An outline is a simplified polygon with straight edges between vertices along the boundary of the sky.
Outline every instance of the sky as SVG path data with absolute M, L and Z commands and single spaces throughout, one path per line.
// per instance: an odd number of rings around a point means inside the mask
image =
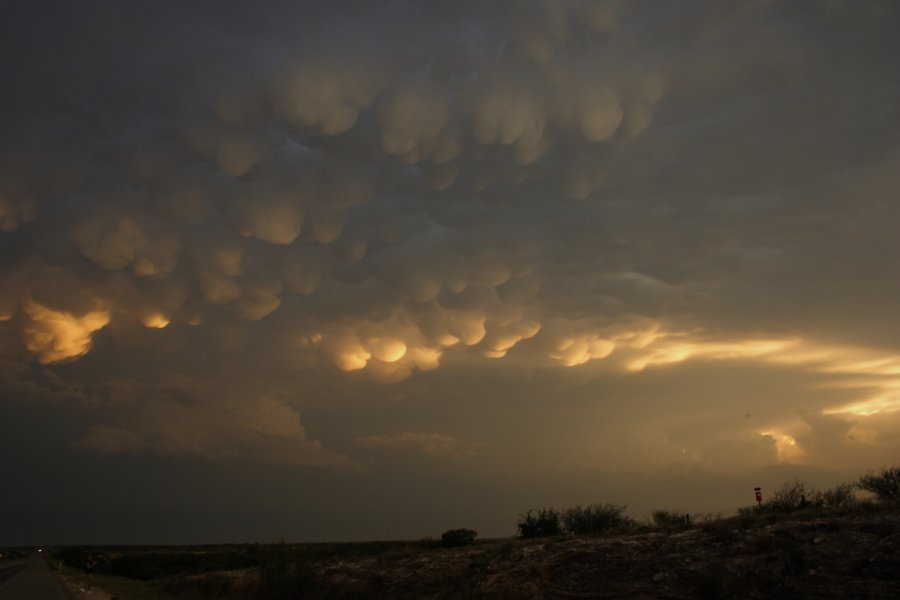
M 176 543 L 417 539 L 459 526 L 484 536 L 512 535 L 518 515 L 532 508 L 612 501 L 639 518 L 658 508 L 728 513 L 796 476 L 822 488 L 896 462 L 900 452 L 900 41 L 900 5 L 889 0 L 604 1 L 600 0 L 189 2 L 39 0 L 11 4 L 0 24 L 0 380 L 0 543 Z

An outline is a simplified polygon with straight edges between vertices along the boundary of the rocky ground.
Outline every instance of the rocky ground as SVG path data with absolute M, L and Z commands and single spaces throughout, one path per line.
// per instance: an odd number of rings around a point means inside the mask
M 781 520 L 744 529 L 738 519 L 714 522 L 683 531 L 664 533 L 657 532 L 606 537 L 504 542 L 425 552 L 408 556 L 389 556 L 321 564 L 304 576 L 309 595 L 327 597 L 333 593 L 348 597 L 433 598 L 644 598 L 667 599 L 708 598 L 900 598 L 900 514 L 893 512 Z
M 531 599 L 545 598 L 700 599 L 844 598 L 865 599 L 900 598 L 900 509 L 870 504 L 841 509 L 806 509 L 789 514 L 748 511 L 741 516 L 707 521 L 688 528 L 659 531 L 643 525 L 629 532 L 593 537 L 559 537 L 528 540 L 515 539 L 486 541 L 456 548 L 441 548 L 434 542 L 403 542 L 332 545 L 277 544 L 257 549 L 245 546 L 194 549 L 109 550 L 133 555 L 132 569 L 151 559 L 170 566 L 161 571 L 171 573 L 176 562 L 167 561 L 168 556 L 195 559 L 231 552 L 240 557 L 257 551 L 260 567 L 202 571 L 140 581 L 112 576 L 97 579 L 119 600 L 154 599 L 265 600 L 335 598 L 409 599 L 502 598 Z M 94 597 L 106 597 L 96 587 Z M 76 572 L 72 584 L 80 582 Z

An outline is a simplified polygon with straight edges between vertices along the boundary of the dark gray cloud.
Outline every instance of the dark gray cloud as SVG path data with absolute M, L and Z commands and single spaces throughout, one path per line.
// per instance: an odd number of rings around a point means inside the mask
M 892 2 L 630 2 L 573 0 L 436 3 L 398 2 L 210 3 L 162 9 L 150 2 L 24 3 L 13 8 L 1 31 L 0 66 L 9 84 L 0 102 L 0 391 L 10 423 L 46 421 L 46 453 L 111 466 L 144 460 L 160 473 L 180 459 L 212 478 L 225 463 L 287 469 L 314 487 L 339 477 L 338 491 L 379 485 L 387 503 L 391 478 L 444 472 L 458 482 L 503 476 L 512 488 L 560 469 L 628 469 L 639 479 L 655 468 L 750 474 L 777 465 L 868 467 L 896 454 L 897 352 L 898 158 L 898 9 Z M 20 488 L 38 485 L 24 469 Z M 395 535 L 421 534 L 414 524 Z

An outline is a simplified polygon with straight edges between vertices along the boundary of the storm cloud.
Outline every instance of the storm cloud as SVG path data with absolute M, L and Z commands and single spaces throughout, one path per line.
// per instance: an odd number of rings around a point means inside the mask
M 605 473 L 624 490 L 623 468 L 639 482 L 657 469 L 732 476 L 768 469 L 866 469 L 890 461 L 898 451 L 900 250 L 900 109 L 898 9 L 892 1 L 697 1 L 678 3 L 571 0 L 437 3 L 398 0 L 389 2 L 270 2 L 252 9 L 234 1 L 161 8 L 151 2 L 26 3 L 3 21 L 0 65 L 8 82 L 0 104 L 0 387 L 8 419 L 52 422 L 53 451 L 85 461 L 180 460 L 207 466 L 266 464 L 322 487 L 319 477 L 341 477 L 339 490 L 416 479 L 429 469 L 516 487 L 554 479 L 556 471 Z M 353 520 L 334 537 L 376 534 Z M 504 499 L 512 519 L 535 498 Z M 562 502 L 591 501 L 574 482 Z M 397 529 L 396 536 L 421 535 L 424 520 Z M 394 511 L 385 490 L 383 515 Z

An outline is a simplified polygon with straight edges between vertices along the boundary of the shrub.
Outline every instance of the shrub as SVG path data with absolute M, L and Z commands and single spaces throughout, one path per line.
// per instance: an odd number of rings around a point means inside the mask
M 817 490 L 798 479 L 786 482 L 778 489 L 774 492 L 771 500 L 765 505 L 769 510 L 780 512 L 791 512 L 798 509 L 818 504 L 821 502 L 821 495 Z
M 857 500 L 854 494 L 855 485 L 847 482 L 838 484 L 822 493 L 822 500 L 825 506 L 832 508 L 841 508 L 855 505 Z
M 631 522 L 623 514 L 627 506 L 610 504 L 592 504 L 583 507 L 578 505 L 565 511 L 562 515 L 565 530 L 572 534 L 577 535 L 601 533 L 623 527 Z
M 467 545 L 473 543 L 478 534 L 475 530 L 461 528 L 463 529 L 452 529 L 444 532 L 441 537 L 441 545 L 445 547 L 453 547 Z
M 654 524 L 661 529 L 683 529 L 690 528 L 694 522 L 694 517 L 689 513 L 683 513 L 678 511 L 662 510 L 653 511 L 652 516 Z
M 560 520 L 560 514 L 553 508 L 546 508 L 538 510 L 536 516 L 531 509 L 521 516 L 517 524 L 519 535 L 524 538 L 528 538 L 543 537 L 557 535 L 561 533 Z
M 887 501 L 895 501 L 900 500 L 900 466 L 894 466 L 894 467 L 882 469 L 880 474 L 871 473 L 861 476 L 858 482 L 858 486 L 862 489 L 874 493 L 880 500 Z
M 756 526 L 759 522 L 759 509 L 755 506 L 750 507 L 742 507 L 738 509 L 736 520 L 736 524 L 742 529 L 748 529 Z
M 706 519 L 702 524 L 702 531 L 713 539 L 714 541 L 722 543 L 729 543 L 733 541 L 737 538 L 737 519 L 733 518 L 723 519 L 725 518 Z
M 260 559 L 260 581 L 259 592 L 261 597 L 279 600 L 299 597 L 310 578 L 309 575 L 299 562 L 297 552 L 286 544 L 280 543 L 271 547 Z
M 255 554 L 223 549 L 223 550 L 198 551 L 191 549 L 179 550 L 178 549 L 145 552 L 126 552 L 110 557 L 95 555 L 97 566 L 94 572 L 111 574 L 139 580 L 147 580 L 162 579 L 168 577 L 193 575 L 211 571 L 243 569 L 257 566 L 258 558 Z

